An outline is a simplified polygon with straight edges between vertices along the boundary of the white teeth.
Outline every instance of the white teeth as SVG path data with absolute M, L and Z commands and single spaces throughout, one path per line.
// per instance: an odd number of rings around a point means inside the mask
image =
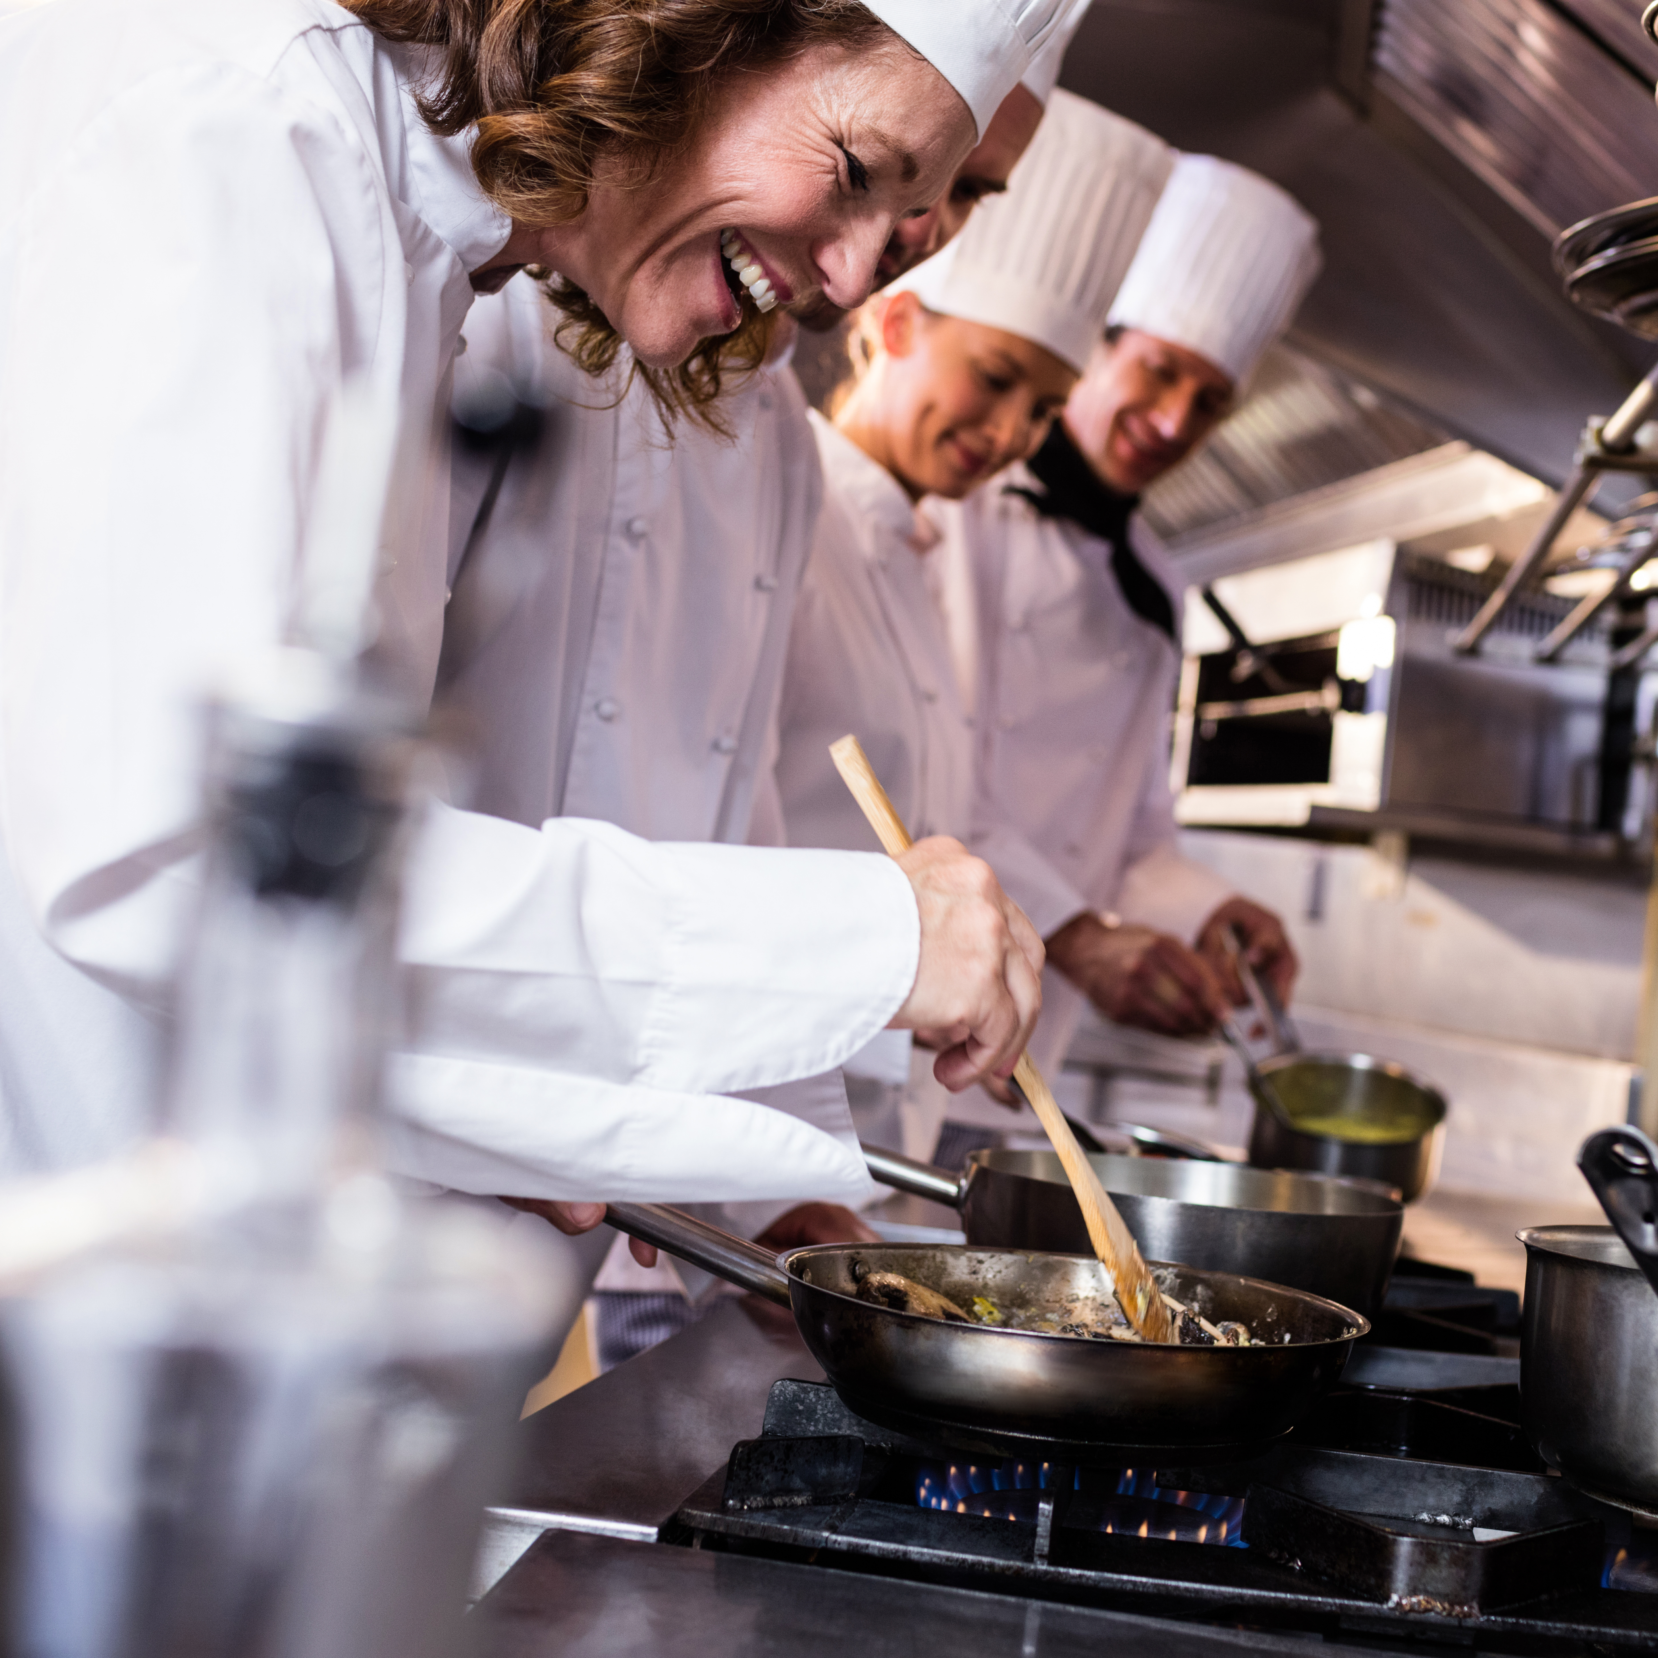
M 762 313 L 768 312 L 778 304 L 778 296 L 759 263 L 735 230 L 727 230 L 721 237 L 721 251 L 728 264 Z

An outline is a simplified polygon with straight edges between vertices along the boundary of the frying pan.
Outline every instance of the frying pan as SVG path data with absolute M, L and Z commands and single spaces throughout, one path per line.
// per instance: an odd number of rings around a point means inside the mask
M 804 1341 L 847 1406 L 866 1419 L 922 1439 L 998 1455 L 1042 1454 L 1082 1463 L 1177 1457 L 1184 1463 L 1243 1455 L 1285 1433 L 1337 1381 L 1354 1341 L 1369 1329 L 1364 1318 L 1331 1301 L 1246 1278 L 1151 1262 L 1154 1277 L 1166 1291 L 1211 1319 L 1237 1318 L 1248 1324 L 1257 1344 L 1239 1348 L 1137 1344 L 943 1322 L 857 1299 L 856 1285 L 868 1271 L 895 1271 L 965 1304 L 982 1295 L 1001 1308 L 1056 1309 L 1066 1301 L 1110 1296 L 1097 1259 L 958 1246 L 837 1244 L 800 1248 L 778 1255 L 663 1205 L 611 1204 L 610 1224 L 790 1309 Z
M 1089 1158 L 1145 1253 L 1205 1270 L 1232 1271 L 1328 1298 L 1369 1317 L 1380 1305 L 1398 1251 L 1404 1210 L 1395 1190 L 1372 1182 L 1230 1164 L 1103 1154 Z M 1088 1249 L 1080 1213 L 1056 1157 L 1050 1152 L 981 1151 L 973 1153 L 962 1176 L 867 1145 L 863 1149 L 872 1176 L 882 1183 L 959 1209 L 970 1245 L 1078 1252 Z

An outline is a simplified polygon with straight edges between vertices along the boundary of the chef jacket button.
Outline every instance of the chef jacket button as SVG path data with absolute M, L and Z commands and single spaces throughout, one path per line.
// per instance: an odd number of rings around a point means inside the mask
M 411 286 L 414 284 L 416 274 L 413 266 L 405 262 L 404 266 L 407 284 Z
M 460 356 L 465 354 L 468 348 L 468 342 L 464 334 L 458 337 L 455 350 L 455 355 Z
M 728 734 L 721 734 L 714 739 L 712 743 L 713 751 L 723 755 L 729 755 L 735 753 L 738 745 L 736 739 Z
M 628 521 L 625 527 L 627 536 L 636 542 L 642 540 L 647 533 L 649 527 L 647 519 L 642 516 L 635 516 Z
M 759 591 L 767 593 L 775 591 L 779 585 L 777 577 L 771 574 L 761 573 L 754 578 L 754 587 Z
M 773 400 L 772 395 L 768 392 L 762 392 L 757 400 L 762 411 L 770 411 L 773 406 Z
M 617 700 L 609 696 L 598 699 L 594 707 L 594 711 L 600 719 L 608 722 L 617 719 L 622 711 L 622 704 Z
M 937 689 L 932 687 L 923 687 L 921 693 L 923 700 L 929 703 L 937 702 L 939 695 Z

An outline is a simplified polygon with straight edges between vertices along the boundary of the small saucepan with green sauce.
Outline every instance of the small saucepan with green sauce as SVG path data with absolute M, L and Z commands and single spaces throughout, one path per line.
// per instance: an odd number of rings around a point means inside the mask
M 1293 1051 L 1260 1061 L 1251 1087 L 1255 1108 L 1248 1160 L 1257 1167 L 1302 1170 L 1379 1180 L 1399 1188 L 1407 1203 L 1426 1191 L 1436 1173 L 1447 1105 L 1442 1095 L 1399 1065 L 1366 1055 Z

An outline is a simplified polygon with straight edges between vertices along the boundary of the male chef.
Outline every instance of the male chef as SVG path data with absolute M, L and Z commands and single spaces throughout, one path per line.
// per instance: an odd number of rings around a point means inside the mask
M 1210 156 L 1179 157 L 1113 305 L 1108 331 L 1045 445 L 1029 463 L 940 514 L 960 600 L 956 631 L 962 676 L 973 688 L 984 779 L 1017 824 L 1079 893 L 1079 913 L 1048 939 L 1045 1004 L 1033 1053 L 1043 1068 L 1059 1068 L 1086 998 L 1111 1020 L 1177 1036 L 1207 1031 L 1244 997 L 1227 953 L 1226 932 L 1237 929 L 1251 962 L 1287 995 L 1297 962 L 1279 919 L 1179 852 L 1168 774 L 1170 724 L 1180 661 L 1181 580 L 1136 511 L 1142 492 L 1193 452 L 1225 418 L 1265 351 L 1282 336 L 1319 267 L 1316 223 L 1281 189 L 1253 172 Z

